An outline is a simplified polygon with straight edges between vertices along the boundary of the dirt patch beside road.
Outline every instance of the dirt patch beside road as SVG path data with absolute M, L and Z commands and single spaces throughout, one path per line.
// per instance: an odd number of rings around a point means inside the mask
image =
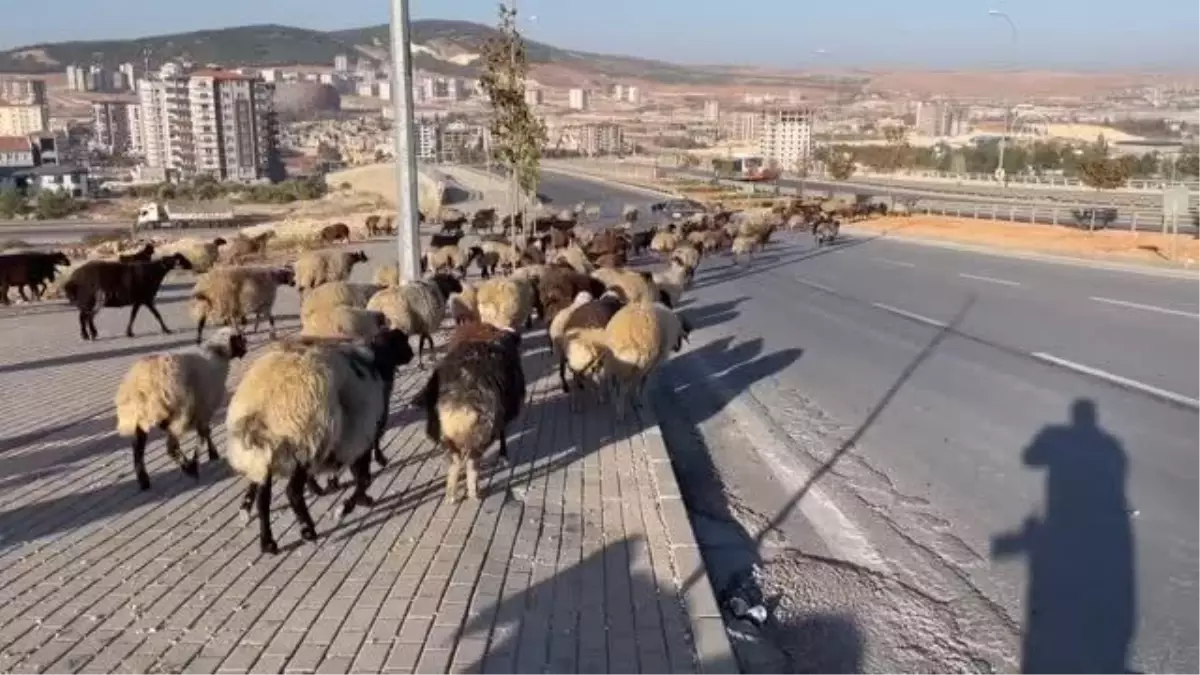
M 866 219 L 846 226 L 893 237 L 929 239 L 1004 249 L 1091 259 L 1159 265 L 1195 266 L 1200 257 L 1200 242 L 1189 235 L 1170 236 L 1157 233 L 1112 231 L 1091 232 L 1060 226 L 1025 224 L 1018 225 L 994 221 L 933 216 L 915 216 L 910 217 Z M 1174 237 L 1176 262 L 1172 264 L 1172 239 Z

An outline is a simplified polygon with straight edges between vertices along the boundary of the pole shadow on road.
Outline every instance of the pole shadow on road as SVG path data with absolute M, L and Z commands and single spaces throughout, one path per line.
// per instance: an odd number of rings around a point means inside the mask
M 998 560 L 1025 554 L 1029 565 L 1023 633 L 1022 671 L 1029 673 L 1129 673 L 1129 649 L 1135 630 L 1134 536 L 1126 496 L 1127 456 L 1120 442 L 1098 425 L 1096 405 L 1089 399 L 1077 399 L 1071 406 L 1069 424 L 1045 426 L 1022 453 L 1025 466 L 1046 469 L 1045 516 L 1029 516 L 1020 528 L 992 538 L 992 558 Z

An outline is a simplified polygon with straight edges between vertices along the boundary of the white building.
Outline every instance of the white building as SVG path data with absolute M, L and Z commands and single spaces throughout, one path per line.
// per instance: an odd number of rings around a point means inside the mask
M 795 170 L 802 160 L 808 161 L 812 158 L 811 135 L 811 112 L 807 109 L 782 109 L 765 112 L 759 142 L 759 152 L 767 160 L 776 162 L 779 167 L 786 171 Z
M 704 105 L 704 119 L 709 122 L 718 122 L 720 119 L 720 105 L 718 100 L 707 100 Z
M 639 88 L 635 86 L 628 86 L 626 89 L 626 100 L 631 104 L 640 105 L 642 101 L 641 93 Z
M 334 57 L 334 68 L 336 72 L 344 73 L 349 71 L 349 56 L 345 54 L 340 54 Z
M 389 102 L 392 98 L 392 84 L 390 80 L 384 80 L 377 83 L 378 98 Z
M 10 105 L 43 105 L 47 104 L 45 81 L 40 79 L 0 79 L 0 102 L 6 103 Z
M 620 125 L 613 123 L 599 123 L 584 125 L 581 129 L 579 135 L 579 150 L 588 155 L 599 155 L 616 154 L 622 151 L 624 146 L 623 131 Z
M 273 68 L 260 69 L 260 75 L 263 80 L 268 83 L 274 83 L 279 81 L 280 73 L 277 69 Z
M 133 131 L 131 127 L 132 117 L 129 110 L 139 108 L 137 97 L 113 96 L 92 102 L 93 145 L 110 153 L 120 155 L 131 153 L 133 146 Z
M 260 78 L 212 68 L 186 74 L 178 65 L 168 64 L 162 68 L 157 77 L 139 81 L 139 101 L 141 108 L 142 141 L 146 165 L 158 176 L 167 177 L 172 174 L 183 177 L 207 174 L 226 181 L 248 181 L 272 176 L 278 164 L 278 132 L 274 108 L 274 87 Z
M 420 160 L 432 162 L 437 160 L 438 148 L 438 124 L 436 119 L 428 118 L 417 119 L 416 129 L 417 156 Z
M 544 104 L 544 91 L 539 88 L 528 88 L 525 90 L 524 97 L 525 103 L 530 106 L 538 106 Z
M 134 64 L 129 62 L 119 65 L 118 72 L 122 74 L 127 88 L 132 90 L 136 86 L 136 82 L 138 78 Z
M 615 101 L 621 101 L 625 100 L 626 94 L 625 86 L 621 84 L 614 84 L 611 88 L 611 98 Z
M 580 111 L 587 110 L 589 106 L 589 98 L 587 90 L 580 88 L 571 88 L 568 94 L 568 107 L 572 110 L 578 110 Z

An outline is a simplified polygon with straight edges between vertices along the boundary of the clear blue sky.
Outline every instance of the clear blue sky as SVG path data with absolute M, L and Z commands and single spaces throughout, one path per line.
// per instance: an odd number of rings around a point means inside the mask
M 987 13 L 991 7 L 1007 11 L 1019 26 L 1019 61 L 1023 67 L 1116 68 L 1197 68 L 1200 4 L 1195 0 L 609 0 L 519 0 L 527 36 L 562 47 L 663 59 L 686 63 L 734 63 L 794 67 L 996 67 L 1006 65 L 1012 53 L 1007 26 Z M 0 48 L 60 40 L 120 38 L 256 23 L 279 23 L 311 28 L 334 29 L 386 22 L 388 0 L 56 0 L 51 10 L 39 10 L 15 0 L 0 0 Z M 493 0 L 409 0 L 414 16 L 494 22 L 496 4 Z

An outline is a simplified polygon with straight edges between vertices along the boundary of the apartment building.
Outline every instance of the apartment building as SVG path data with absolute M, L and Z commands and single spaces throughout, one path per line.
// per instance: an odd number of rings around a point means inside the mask
M 579 138 L 579 148 L 582 153 L 589 155 L 604 155 L 620 153 L 624 147 L 623 131 L 620 125 L 613 123 L 598 123 L 585 125 L 580 129 Z
M 642 104 L 642 95 L 640 89 L 635 86 L 628 86 L 625 93 L 627 102 L 631 104 L 638 105 Z
M 747 112 L 742 110 L 721 115 L 721 135 L 723 139 L 738 142 L 756 142 L 761 138 L 765 119 L 765 115 L 761 111 Z
M 93 146 L 115 155 L 129 154 L 133 149 L 133 131 L 131 124 L 133 116 L 130 111 L 139 109 L 139 99 L 134 96 L 113 96 L 92 101 Z
M 589 99 L 588 91 L 581 88 L 571 88 L 568 93 L 568 108 L 572 110 L 577 110 L 582 111 L 588 109 Z
M 0 103 L 0 136 L 26 136 L 47 131 L 49 127 L 49 113 L 48 108 L 45 104 L 21 105 L 13 105 Z
M 913 106 L 914 127 L 918 133 L 925 136 L 938 137 L 957 136 L 968 132 L 967 113 L 966 108 L 942 101 L 918 102 Z
M 143 155 L 152 175 L 188 177 L 206 173 L 224 181 L 248 181 L 263 178 L 278 178 L 278 129 L 274 106 L 274 87 L 256 76 L 216 69 L 187 72 L 175 64 L 167 64 L 156 78 L 139 81 L 140 120 Z
M 766 160 L 776 162 L 778 166 L 784 170 L 794 170 L 803 161 L 811 160 L 812 154 L 811 138 L 812 132 L 812 113 L 806 108 L 788 108 L 763 112 L 762 130 L 759 140 L 759 152 Z
M 718 100 L 709 100 L 704 103 L 703 113 L 705 121 L 715 123 L 719 121 L 721 117 L 720 104 Z
M 45 80 L 37 79 L 6 79 L 0 79 L 0 102 L 12 105 L 47 105 Z
M 525 103 L 529 106 L 539 106 L 544 104 L 544 91 L 539 88 L 527 88 L 524 93 L 524 97 Z

